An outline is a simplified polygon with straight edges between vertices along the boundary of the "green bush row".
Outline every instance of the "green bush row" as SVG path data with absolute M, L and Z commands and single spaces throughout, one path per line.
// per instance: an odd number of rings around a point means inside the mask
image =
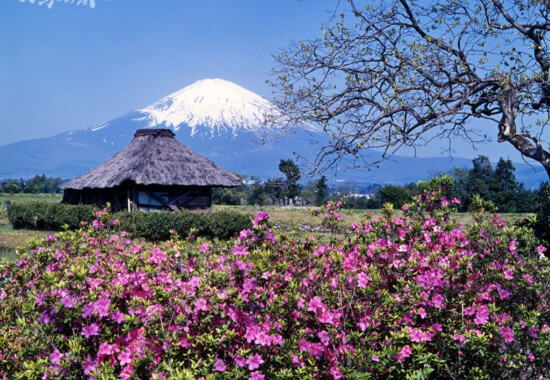
M 170 239 L 170 230 L 176 231 L 180 237 L 185 237 L 191 234 L 211 238 L 228 239 L 235 236 L 243 229 L 251 227 L 251 216 L 234 211 L 220 211 L 208 213 L 200 213 L 185 211 L 180 213 L 162 212 L 138 212 L 120 212 L 114 216 L 120 220 L 120 228 L 128 232 L 135 238 L 144 238 L 151 241 L 161 241 Z M 29 203 L 15 203 L 10 205 L 7 210 L 9 221 L 14 229 L 29 229 L 58 231 L 63 230 L 63 225 L 68 225 L 70 230 L 81 228 L 81 221 L 91 222 L 95 217 L 96 207 L 88 205 L 49 204 L 42 202 L 31 202 Z
M 38 202 L 20 203 L 13 203 L 8 206 L 7 213 L 10 223 L 14 229 L 30 229 L 39 230 L 62 231 L 64 225 L 68 225 L 70 230 L 81 228 L 81 221 L 92 221 L 95 217 L 96 207 L 89 205 L 77 205 L 55 204 L 42 202 Z
M 179 213 L 163 212 L 145 212 L 141 211 L 133 212 L 126 211 L 115 214 L 115 218 L 119 219 L 120 228 L 128 232 L 134 237 L 140 237 L 152 241 L 161 241 L 170 239 L 170 231 L 173 230 L 181 237 L 186 237 L 191 234 L 211 238 L 228 239 L 237 235 L 243 229 L 251 228 L 251 216 L 234 211 L 218 211 L 207 213 L 198 213 L 190 211 L 184 211 Z

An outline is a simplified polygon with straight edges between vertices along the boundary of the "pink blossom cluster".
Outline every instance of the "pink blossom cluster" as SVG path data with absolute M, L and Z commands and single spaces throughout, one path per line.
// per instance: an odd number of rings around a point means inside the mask
M 430 369 L 443 377 L 494 377 L 505 372 L 511 376 L 548 376 L 550 336 L 548 259 L 539 257 L 541 250 L 525 236 L 515 235 L 498 216 L 479 216 L 468 230 L 452 221 L 447 214 L 454 203 L 444 198 L 444 189 L 436 187 L 422 195 L 398 217 L 388 212 L 339 229 L 344 235 L 298 237 L 291 234 L 274 235 L 268 225 L 269 216 L 263 212 L 256 215 L 253 229 L 242 231 L 238 239 L 227 244 L 173 240 L 169 245 L 150 247 L 140 245 L 113 231 L 107 212 L 78 233 L 63 233 L 29 249 L 16 264 L 0 264 L 3 309 L 0 318 L 0 377 L 23 377 L 31 369 L 42 378 L 168 378 L 175 376 L 204 379 L 212 375 L 248 379 L 289 378 L 355 378 L 366 374 L 375 378 L 406 378 Z M 335 221 L 340 204 L 334 203 L 320 209 Z

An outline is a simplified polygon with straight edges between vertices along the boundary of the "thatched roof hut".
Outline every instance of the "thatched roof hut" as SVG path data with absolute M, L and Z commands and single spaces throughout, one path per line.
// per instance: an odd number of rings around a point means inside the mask
M 159 209 L 168 208 L 176 211 L 183 208 L 208 208 L 212 205 L 212 187 L 234 187 L 240 184 L 239 178 L 231 172 L 216 165 L 206 158 L 192 151 L 183 144 L 174 138 L 174 133 L 167 129 L 141 129 L 136 132 L 132 141 L 127 147 L 99 166 L 63 184 L 64 192 L 63 203 L 80 204 L 98 203 L 103 204 L 109 201 L 115 211 L 134 205 L 143 209 Z

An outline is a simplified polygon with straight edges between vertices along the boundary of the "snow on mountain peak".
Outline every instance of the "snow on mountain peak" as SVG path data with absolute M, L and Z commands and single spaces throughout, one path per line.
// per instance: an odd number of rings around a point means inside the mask
M 191 130 L 191 137 L 197 134 L 212 136 L 228 133 L 236 136 L 240 130 L 249 131 L 256 131 L 262 128 L 264 120 L 273 110 L 273 106 L 270 102 L 250 91 L 231 82 L 220 79 L 204 79 L 196 82 L 170 95 L 139 111 L 145 115 L 144 119 L 148 122 L 148 126 L 158 126 L 162 125 L 179 130 L 182 125 L 187 125 Z

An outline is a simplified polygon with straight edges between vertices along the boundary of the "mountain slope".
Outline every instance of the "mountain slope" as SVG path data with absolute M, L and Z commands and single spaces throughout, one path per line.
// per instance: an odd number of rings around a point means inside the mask
M 70 131 L 48 138 L 29 140 L 0 147 L 0 178 L 28 178 L 38 174 L 66 178 L 72 178 L 100 164 L 128 145 L 137 129 L 164 127 L 172 129 L 176 134 L 176 138 L 196 152 L 205 156 L 220 166 L 244 175 L 265 178 L 279 176 L 278 165 L 281 159 L 293 158 L 294 151 L 311 160 L 315 156 L 318 147 L 313 143 L 320 136 L 311 126 L 305 125 L 294 134 L 265 145 L 258 144 L 258 135 L 277 131 L 264 126 L 263 121 L 266 116 L 277 112 L 267 100 L 233 83 L 219 79 L 206 79 L 194 83 L 142 109 L 133 111 L 95 127 Z M 341 179 L 351 179 L 363 182 L 405 184 L 427 178 L 437 172 L 443 172 L 455 167 L 471 167 L 470 159 L 418 158 L 395 157 L 370 170 L 354 171 L 339 170 L 337 176 Z M 537 186 L 540 181 L 547 178 L 525 165 L 515 165 L 519 168 L 516 176 L 528 186 Z M 373 157 L 379 156 L 376 152 L 366 152 Z
M 138 111 L 145 115 L 142 120 L 146 121 L 147 126 L 153 127 L 162 126 L 172 128 L 177 131 L 185 127 L 190 128 L 190 137 L 206 137 L 210 138 L 225 134 L 236 136 L 242 132 L 256 132 L 265 127 L 262 122 L 273 110 L 273 106 L 265 99 L 231 82 L 220 79 L 206 79 L 197 82 L 158 101 L 146 108 Z M 181 130 L 185 135 L 188 132 Z

